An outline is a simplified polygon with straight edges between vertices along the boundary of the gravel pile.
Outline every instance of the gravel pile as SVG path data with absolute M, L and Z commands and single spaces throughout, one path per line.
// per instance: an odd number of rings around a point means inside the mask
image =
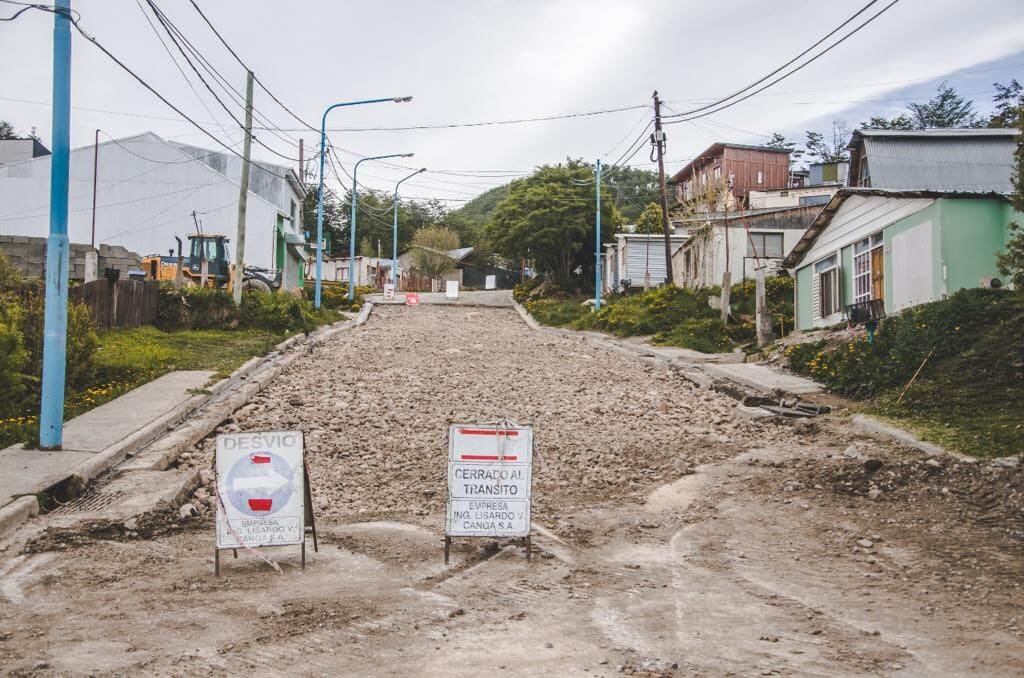
M 280 379 L 243 409 L 219 432 L 292 429 L 304 430 L 315 504 L 320 515 L 385 514 L 423 515 L 442 511 L 446 494 L 447 433 L 450 422 L 486 423 L 504 417 L 535 427 L 534 507 L 536 517 L 605 500 L 640 497 L 653 485 L 675 480 L 695 465 L 733 455 L 744 448 L 770 445 L 795 436 L 791 428 L 756 422 L 735 415 L 735 400 L 699 389 L 672 372 L 639 359 L 591 345 L 578 338 L 556 336 L 530 330 L 512 310 L 423 306 L 415 308 L 385 306 L 376 308 L 365 326 L 342 334 L 295 363 Z M 213 436 L 189 459 L 192 464 L 209 465 Z

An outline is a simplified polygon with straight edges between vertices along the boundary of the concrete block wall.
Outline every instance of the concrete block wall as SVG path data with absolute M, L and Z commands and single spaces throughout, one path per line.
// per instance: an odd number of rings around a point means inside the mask
M 0 234 L 0 251 L 6 256 L 13 266 L 25 276 L 31 278 L 43 278 L 45 274 L 46 246 L 46 238 L 4 235 Z M 115 268 L 120 270 L 122 278 L 126 278 L 129 270 L 139 269 L 141 265 L 141 256 L 118 245 L 101 244 L 99 248 L 98 272 L 101 277 L 106 268 Z M 85 255 L 90 249 L 90 245 L 80 244 L 71 244 L 69 277 L 74 280 L 83 280 L 85 273 Z

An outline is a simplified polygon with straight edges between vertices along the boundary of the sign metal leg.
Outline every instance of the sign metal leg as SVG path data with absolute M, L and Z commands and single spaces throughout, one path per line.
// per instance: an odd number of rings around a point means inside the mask
M 526 550 L 526 559 L 528 562 L 531 561 L 532 549 L 532 540 L 531 535 L 527 535 L 525 540 Z
M 447 565 L 449 564 L 450 549 L 451 543 L 451 537 L 446 535 L 444 542 L 444 564 Z
M 301 568 L 304 572 L 306 563 L 306 543 L 304 539 L 301 545 Z
M 220 577 L 220 550 L 215 548 L 215 577 Z

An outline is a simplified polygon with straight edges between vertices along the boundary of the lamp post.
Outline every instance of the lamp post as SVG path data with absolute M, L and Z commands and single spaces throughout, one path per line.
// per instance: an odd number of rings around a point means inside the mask
M 356 222 L 358 195 L 357 190 L 357 175 L 358 167 L 362 162 L 392 158 L 404 158 L 413 157 L 413 153 L 402 153 L 398 154 L 389 154 L 362 158 L 355 163 L 352 174 L 353 182 L 351 196 L 350 239 L 350 253 L 348 291 L 348 298 L 351 302 L 354 298 L 356 282 L 355 269 L 356 243 Z
M 71 0 L 56 0 L 54 8 L 52 107 L 52 151 L 50 186 L 50 225 L 46 254 L 44 324 L 39 443 L 39 448 L 59 450 L 62 446 L 65 389 L 69 262 L 68 209 L 70 138 L 71 64 Z
M 426 168 L 422 168 L 401 179 L 396 183 L 393 200 L 394 204 L 393 237 L 391 276 L 391 283 L 397 287 L 397 251 L 398 229 L 398 191 L 401 184 L 408 179 L 426 171 Z
M 595 165 L 596 205 L 595 228 L 595 301 L 594 306 L 595 310 L 600 310 L 601 304 L 602 271 L 601 258 L 601 200 L 600 196 L 601 184 L 601 162 L 599 158 Z
M 325 110 L 322 117 L 320 147 L 320 168 L 317 203 L 317 228 L 314 307 L 319 309 L 321 305 L 322 275 L 323 210 L 323 195 L 326 143 L 326 119 L 329 112 L 335 108 L 358 105 L 387 102 L 402 103 L 412 101 L 412 96 L 404 96 L 363 100 L 348 102 L 334 103 Z

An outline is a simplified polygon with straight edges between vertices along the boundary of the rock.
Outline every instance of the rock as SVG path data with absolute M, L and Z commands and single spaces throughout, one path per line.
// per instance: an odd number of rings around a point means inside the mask
M 125 530 L 132 531 L 136 530 L 138 527 L 138 517 L 132 517 L 122 523 Z
M 942 468 L 942 464 L 937 459 L 933 458 L 929 458 L 924 462 L 926 466 L 934 468 Z
M 867 495 L 869 499 L 874 500 L 878 500 L 883 494 L 882 490 L 877 488 L 873 488 L 868 491 Z
M 866 473 L 871 474 L 875 473 L 882 468 L 883 464 L 882 460 L 876 459 L 867 459 L 863 464 L 864 469 Z
M 860 452 L 855 445 L 849 445 L 843 453 L 844 457 L 855 459 L 861 456 Z
M 1020 457 L 1016 456 L 1011 457 L 1007 457 L 1001 458 L 994 460 L 993 464 L 998 467 L 1007 468 L 1015 468 L 1019 466 L 1020 462 Z
M 544 648 L 547 649 L 551 649 L 554 647 L 552 643 L 550 642 L 545 642 L 544 644 Z
M 858 545 L 866 549 L 872 548 L 875 544 L 870 540 L 865 538 L 857 541 Z
M 181 518 L 186 518 L 193 517 L 199 515 L 199 512 L 195 505 L 191 503 L 184 503 L 179 509 L 178 513 Z
M 450 611 L 448 615 L 450 619 L 452 618 L 466 614 L 463 608 L 457 608 Z
M 200 472 L 200 478 L 202 486 L 209 485 L 214 482 L 215 478 L 215 472 L 211 469 L 202 469 Z

